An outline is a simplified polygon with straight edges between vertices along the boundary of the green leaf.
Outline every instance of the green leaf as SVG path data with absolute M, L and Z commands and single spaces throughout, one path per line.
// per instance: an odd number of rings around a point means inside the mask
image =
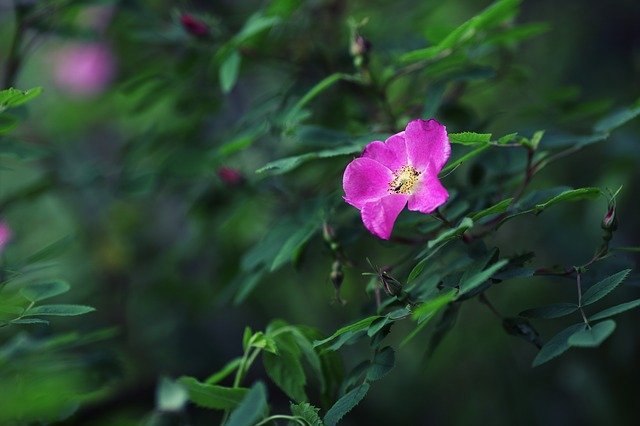
M 48 315 L 55 316 L 75 316 L 95 311 L 95 308 L 83 305 L 63 304 L 42 305 L 36 306 L 30 309 L 23 315 L 28 316 Z
M 449 291 L 419 305 L 418 307 L 414 309 L 412 316 L 414 320 L 420 323 L 432 318 L 436 313 L 450 302 L 454 300 L 456 295 L 456 291 Z
M 626 108 L 620 109 L 604 117 L 597 122 L 594 127 L 594 131 L 599 132 L 610 132 L 619 127 L 625 124 L 640 115 L 640 105 L 636 105 Z
M 451 162 L 445 167 L 441 170 L 440 174 L 443 175 L 454 169 L 463 163 L 479 155 L 491 146 L 488 143 L 487 145 L 483 145 L 467 153 L 462 156 Z
M 362 146 L 358 145 L 347 145 L 343 146 L 309 153 L 280 159 L 269 163 L 256 171 L 256 173 L 263 173 L 267 172 L 270 175 L 277 175 L 289 172 L 290 171 L 311 160 L 329 158 L 346 155 L 359 154 L 362 150 Z
M 502 213 L 506 211 L 511 204 L 513 198 L 507 198 L 492 206 L 477 212 L 470 215 L 470 217 L 474 222 L 482 218 L 490 215 Z
M 620 304 L 606 309 L 589 317 L 589 320 L 595 321 L 613 316 L 635 308 L 640 306 L 640 299 L 636 299 L 636 300 Z
M 435 239 L 428 241 L 427 246 L 430 249 L 445 242 L 449 240 L 456 239 L 473 226 L 473 220 L 469 218 L 465 217 L 460 222 L 455 228 L 448 229 L 440 234 Z
M 574 334 L 584 328 L 584 323 L 575 324 L 561 331 L 552 338 L 542 347 L 533 361 L 532 366 L 535 367 L 547 362 L 567 351 L 570 347 L 568 340 Z
M 326 77 L 310 89 L 288 112 L 286 121 L 291 122 L 297 116 L 304 106 L 308 104 L 308 103 L 322 92 L 341 80 L 351 79 L 351 77 L 346 74 L 340 73 L 335 73 Z
M 224 94 L 228 93 L 232 90 L 235 85 L 237 81 L 241 62 L 241 56 L 237 50 L 233 50 L 225 60 L 220 67 L 219 77 L 221 89 Z
M 15 129 L 19 125 L 19 120 L 15 116 L 5 113 L 0 113 L 0 135 L 8 133 Z
M 49 321 L 43 319 L 37 318 L 20 318 L 9 321 L 12 324 L 49 324 Z
M 268 412 L 267 397 L 267 393 L 266 388 L 262 382 L 257 382 L 249 391 L 238 406 L 231 414 L 225 426 L 252 426 Z
M 275 16 L 263 16 L 261 12 L 257 12 L 248 19 L 239 33 L 234 38 L 234 43 L 241 43 L 245 41 L 249 38 L 277 24 L 281 20 Z
M 237 370 L 240 365 L 242 361 L 242 357 L 238 357 L 228 362 L 222 369 L 208 377 L 205 381 L 205 384 L 215 384 L 223 380 Z
M 35 302 L 39 301 L 59 295 L 69 291 L 70 287 L 69 284 L 63 281 L 52 281 L 48 282 L 27 285 L 20 290 L 21 294 L 30 301 Z
M 248 388 L 232 388 L 211 384 L 202 383 L 192 377 L 180 377 L 178 382 L 185 386 L 189 394 L 189 400 L 197 405 L 201 407 L 218 410 L 234 409 L 243 399 L 248 392 Z
M 268 376 L 272 379 L 274 383 L 284 391 L 289 397 L 298 402 L 303 402 L 307 400 L 305 389 L 306 379 L 302 365 L 300 352 L 297 348 L 278 346 L 279 351 L 277 355 L 272 353 L 266 352 L 263 353 L 263 364 Z
M 381 379 L 391 371 L 395 365 L 395 352 L 393 348 L 389 346 L 387 346 L 375 354 L 372 362 L 367 372 L 366 378 L 370 381 L 375 381 Z
M 313 426 L 324 426 L 324 424 L 319 416 L 319 409 L 310 404 L 305 402 L 306 403 L 297 404 L 291 403 L 290 406 L 291 414 L 304 420 L 308 425 Z
M 632 269 L 626 269 L 604 279 L 590 287 L 584 294 L 582 298 L 582 306 L 587 306 L 603 298 L 622 283 Z
M 262 332 L 257 332 L 250 337 L 247 343 L 247 347 L 253 347 L 257 348 L 264 349 L 269 352 L 276 354 L 278 353 L 277 344 L 273 337 L 266 335 Z
M 163 377 L 160 382 L 156 390 L 156 406 L 158 410 L 169 412 L 177 412 L 183 409 L 183 408 L 189 399 L 188 389 L 179 382 Z
M 0 111 L 4 110 L 4 109 L 16 107 L 25 103 L 40 95 L 43 91 L 42 87 L 37 87 L 24 91 L 12 88 L 0 91 Z
M 597 347 L 612 334 L 616 327 L 615 321 L 611 320 L 605 320 L 589 328 L 585 324 L 581 330 L 571 335 L 568 340 L 569 345 L 575 347 Z
M 271 271 L 273 272 L 283 265 L 288 262 L 293 262 L 295 257 L 302 249 L 315 233 L 319 230 L 317 222 L 309 222 L 304 226 L 297 230 L 285 243 L 278 252 L 271 266 Z
M 573 146 L 578 147 L 582 147 L 606 140 L 610 135 L 607 133 L 599 133 L 591 135 L 569 135 L 563 134 L 550 136 L 544 139 L 541 145 L 544 149 L 562 149 Z
M 463 275 L 460 282 L 459 288 L 459 292 L 458 297 L 462 295 L 466 294 L 470 292 L 485 282 L 508 263 L 508 259 L 502 259 L 493 264 L 486 269 L 473 275 L 469 276 Z
M 365 397 L 370 387 L 369 383 L 364 383 L 352 390 L 339 399 L 328 411 L 324 417 L 324 421 L 327 426 L 334 426 Z
M 314 347 L 318 347 L 326 344 L 332 341 L 343 334 L 350 332 L 364 330 L 375 320 L 383 316 L 375 315 L 377 316 L 371 316 L 360 320 L 354 323 L 341 328 L 337 330 L 334 334 L 327 338 L 319 341 L 315 341 L 313 345 Z
M 536 131 L 533 135 L 530 140 L 524 139 L 523 140 L 523 144 L 528 146 L 532 149 L 535 150 L 538 148 L 539 144 L 543 137 L 545 132 L 544 130 L 539 130 L 541 131 Z
M 593 187 L 585 187 L 587 188 L 582 188 L 570 190 L 565 191 L 543 203 L 536 204 L 534 209 L 536 212 L 540 212 L 545 209 L 555 204 L 566 201 L 575 201 L 585 199 L 592 199 L 602 194 L 602 192 L 599 188 Z
M 539 318 L 548 319 L 557 318 L 568 315 L 577 311 L 579 307 L 577 304 L 569 303 L 556 303 L 558 304 L 553 304 L 536 308 L 529 309 L 519 313 L 520 316 L 532 318 Z
M 484 145 L 488 144 L 491 140 L 492 133 L 485 133 L 463 132 L 461 133 L 451 133 L 448 135 L 450 143 L 460 144 L 465 145 Z

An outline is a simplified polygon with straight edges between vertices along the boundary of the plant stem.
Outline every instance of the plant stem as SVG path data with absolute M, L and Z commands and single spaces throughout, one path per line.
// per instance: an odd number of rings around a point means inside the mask
M 306 423 L 297 416 L 281 415 L 275 415 L 268 417 L 258 423 L 255 424 L 255 426 L 260 426 L 266 424 L 271 421 L 279 419 L 295 421 L 297 423 L 303 426 L 306 426 Z
M 579 268 L 575 268 L 576 274 L 576 280 L 578 296 L 578 304 L 581 315 L 584 322 L 587 326 L 589 328 L 591 328 L 588 320 L 582 306 L 582 298 L 581 277 L 581 273 Z

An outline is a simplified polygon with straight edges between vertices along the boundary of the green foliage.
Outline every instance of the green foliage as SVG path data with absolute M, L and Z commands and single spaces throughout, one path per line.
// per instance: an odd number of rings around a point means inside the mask
M 263 417 L 268 408 L 267 403 L 267 393 L 266 388 L 262 382 L 257 382 L 248 392 L 236 409 L 232 412 L 226 425 L 229 426 L 251 426 L 256 424 L 256 421 Z
M 324 418 L 324 423 L 328 426 L 334 426 L 365 397 L 370 387 L 369 383 L 365 382 L 343 396 L 329 409 Z
M 237 387 L 230 388 L 213 384 L 203 383 L 192 377 L 182 377 L 177 381 L 187 389 L 190 401 L 201 407 L 219 410 L 225 410 L 237 407 L 245 397 L 250 389 Z
M 590 321 L 595 321 L 613 316 L 622 313 L 640 306 L 640 299 L 636 299 L 636 300 L 624 303 L 608 308 L 589 317 Z
M 568 315 L 577 311 L 579 307 L 575 304 L 571 303 L 558 303 L 554 304 L 548 305 L 541 307 L 528 309 L 524 311 L 518 315 L 531 318 L 537 318 L 550 319 L 562 317 Z
M 389 346 L 387 346 L 376 352 L 370 366 L 367 371 L 366 380 L 371 381 L 379 380 L 388 374 L 395 366 L 395 352 L 393 348 Z
M 308 403 L 302 403 L 298 404 L 290 403 L 291 414 L 297 417 L 304 421 L 307 425 L 312 426 L 324 426 L 323 422 L 319 415 L 319 408 L 317 408 Z
M 542 347 L 533 361 L 533 367 L 536 367 L 551 360 L 565 352 L 570 348 L 569 339 L 572 335 L 584 328 L 584 324 L 582 323 L 570 326 L 554 336 Z
M 629 274 L 631 270 L 627 269 L 619 272 L 602 280 L 591 287 L 585 292 L 582 298 L 582 306 L 586 306 L 596 302 L 604 297 L 621 284 Z
M 578 331 L 571 335 L 568 340 L 569 346 L 580 347 L 597 347 L 608 337 L 612 334 L 616 327 L 616 323 L 612 320 L 606 320 L 591 326 L 586 325 Z

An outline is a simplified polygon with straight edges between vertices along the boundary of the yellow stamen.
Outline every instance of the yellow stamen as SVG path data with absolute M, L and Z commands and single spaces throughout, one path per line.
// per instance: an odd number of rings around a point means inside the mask
M 389 185 L 389 190 L 394 193 L 401 194 L 412 194 L 415 186 L 421 173 L 411 166 L 407 165 L 394 172 L 394 179 Z

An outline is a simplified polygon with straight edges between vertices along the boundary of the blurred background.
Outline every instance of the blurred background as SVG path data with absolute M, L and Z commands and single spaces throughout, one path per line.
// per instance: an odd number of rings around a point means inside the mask
M 359 270 L 347 270 L 340 294 L 347 304 L 336 303 L 330 277 L 332 258 L 322 240 L 317 204 L 334 204 L 336 228 L 347 250 L 385 265 L 402 252 L 357 231 L 357 211 L 341 204 L 341 174 L 350 158 L 341 157 L 307 165 L 288 175 L 269 177 L 254 172 L 271 160 L 333 146 L 341 140 L 377 132 L 391 134 L 375 98 L 344 81 L 320 94 L 309 107 L 311 114 L 292 130 L 283 129 L 287 107 L 330 73 L 354 73 L 349 19 L 369 21 L 359 31 L 370 43 L 371 70 L 383 70 L 401 53 L 427 46 L 488 5 L 488 1 L 194 1 L 124 0 L 120 1 L 0 0 L 0 67 L 4 88 L 44 87 L 43 94 L 16 111 L 22 124 L 0 141 L 0 220 L 8 230 L 2 250 L 2 268 L 12 268 L 40 252 L 26 279 L 59 278 L 71 283 L 71 292 L 53 300 L 94 306 L 95 313 L 38 324 L 0 328 L 0 366 L 10 372 L 0 376 L 1 421 L 29 422 L 39 418 L 81 425 L 140 424 L 153 410 L 158 379 L 186 375 L 204 378 L 241 353 L 244 326 L 260 331 L 274 318 L 313 326 L 327 334 L 358 317 L 372 301 Z M 640 339 L 636 310 L 619 318 L 616 333 L 598 350 L 574 350 L 546 365 L 531 369 L 535 348 L 505 333 L 499 321 L 482 305 L 472 301 L 464 305 L 459 321 L 432 356 L 423 364 L 426 336 L 398 350 L 396 369 L 375 386 L 343 424 L 399 424 L 592 425 L 633 424 L 637 416 Z M 523 1 L 516 23 L 542 23 L 531 37 L 486 56 L 480 50 L 475 65 L 493 70 L 465 83 L 445 85 L 433 115 L 452 131 L 530 134 L 544 128 L 550 134 L 587 134 L 602 114 L 635 103 L 640 95 L 640 2 L 629 0 L 602 1 Z M 532 188 L 566 185 L 623 188 L 618 198 L 619 229 L 614 238 L 617 246 L 637 246 L 640 233 L 636 187 L 640 179 L 639 124 L 637 120 L 615 131 L 609 138 L 548 167 L 533 181 Z M 536 265 L 572 265 L 586 262 L 598 245 L 606 201 L 576 204 L 513 221 L 500 230 L 494 242 L 507 253 L 536 250 Z M 575 288 L 559 277 L 512 281 L 488 291 L 495 305 L 508 316 L 530 307 L 574 297 Z M 403 97 L 410 91 L 422 106 L 435 89 L 428 78 L 400 80 L 389 93 L 397 124 L 419 115 Z M 271 245 L 264 236 L 281 241 L 305 226 L 315 231 L 295 268 L 288 263 L 269 271 Z M 469 184 L 477 173 L 490 176 L 499 168 L 522 167 L 524 159 L 512 153 L 482 157 L 476 167 L 463 167 L 444 181 L 452 188 Z M 248 18 L 258 12 L 279 22 L 243 39 Z M 216 424 L 220 414 L 191 407 L 188 414 L 191 424 Z M 272 413 L 288 409 L 288 397 L 269 384 Z M 640 282 L 634 276 L 613 299 L 638 298 Z M 359 362 L 357 344 L 340 351 L 347 370 Z M 227 64 L 226 78 L 219 67 L 229 58 L 230 40 L 236 40 L 239 64 Z M 560 330 L 557 323 L 535 323 L 544 339 Z M 394 347 L 411 329 L 402 323 L 389 338 Z M 638 255 L 632 253 L 613 260 L 637 269 Z M 247 380 L 266 379 L 259 362 Z M 23 53 L 15 57 L 15 34 L 20 34 Z M 237 80 L 227 75 L 236 66 Z

